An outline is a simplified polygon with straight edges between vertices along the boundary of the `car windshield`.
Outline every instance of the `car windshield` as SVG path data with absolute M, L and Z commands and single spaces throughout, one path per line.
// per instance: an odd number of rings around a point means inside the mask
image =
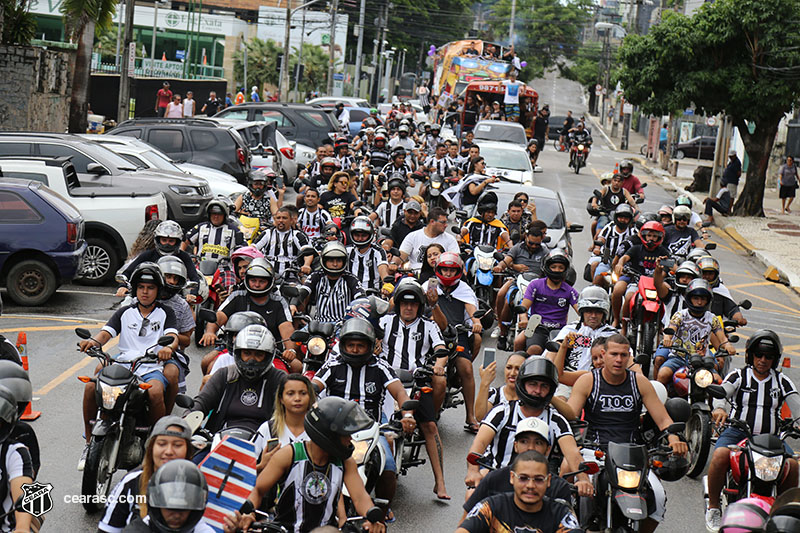
M 519 171 L 527 171 L 532 172 L 531 164 L 526 152 L 516 149 L 505 149 L 494 147 L 481 146 L 480 155 L 485 158 L 486 167 L 496 168 Z
M 82 148 L 92 156 L 97 158 L 103 165 L 110 165 L 119 170 L 137 170 L 137 167 L 131 164 L 132 163 L 114 152 L 109 148 L 98 143 L 92 142 L 87 142 L 82 144 L 81 143 Z
M 160 153 L 152 150 L 147 150 L 141 154 L 153 167 L 164 170 L 180 171 L 180 169 L 169 159 Z
M 524 146 L 526 145 L 527 141 L 524 129 L 520 127 L 510 125 L 483 123 L 479 123 L 474 130 L 476 140 L 486 140 L 515 143 Z
M 532 197 L 536 207 L 536 215 L 538 219 L 543 221 L 547 224 L 548 228 L 555 229 L 560 229 L 564 227 L 564 217 L 558 200 L 553 198 L 536 197 Z M 514 197 L 516 193 L 496 192 L 498 196 L 498 218 L 501 210 L 505 210 Z

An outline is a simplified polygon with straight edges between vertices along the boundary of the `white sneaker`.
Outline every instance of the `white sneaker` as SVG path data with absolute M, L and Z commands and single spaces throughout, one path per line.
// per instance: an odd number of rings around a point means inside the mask
M 495 339 L 499 338 L 501 333 L 499 327 L 496 327 L 492 332 L 490 336 L 491 338 Z
M 89 448 L 89 444 L 86 444 L 82 452 L 77 466 L 77 470 L 82 472 L 84 469 L 87 456 Z
M 718 533 L 721 525 L 721 510 L 717 508 L 710 508 L 706 510 L 705 518 L 706 526 L 707 530 L 711 533 Z

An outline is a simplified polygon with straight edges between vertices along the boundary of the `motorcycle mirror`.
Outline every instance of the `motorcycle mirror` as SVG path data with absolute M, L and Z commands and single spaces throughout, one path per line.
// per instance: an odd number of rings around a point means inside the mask
M 400 256 L 400 252 L 398 248 L 394 247 L 391 247 L 388 252 L 390 254 L 395 257 L 399 257 Z
M 290 335 L 290 340 L 297 343 L 305 343 L 309 340 L 310 336 L 309 332 L 303 331 L 295 331 Z
M 458 234 L 460 235 L 460 231 L 461 232 L 459 227 L 454 225 L 455 226 L 451 226 L 451 228 L 450 228 L 453 233 Z
M 545 345 L 545 349 L 548 351 L 556 353 L 560 350 L 560 343 L 559 343 L 555 341 L 548 341 Z
M 545 244 L 549 244 L 551 241 L 552 240 L 550 236 L 546 236 L 542 239 L 542 243 Z
M 726 329 L 727 332 L 728 328 L 732 328 L 732 330 L 734 330 L 738 327 L 738 323 L 734 320 L 723 320 L 723 325 Z
M 744 300 L 743 300 L 739 303 L 739 307 L 742 309 L 747 310 L 751 309 L 752 305 L 751 301 L 747 299 Z
M 584 227 L 583 225 L 579 224 L 570 224 L 567 231 L 571 233 L 577 233 L 583 231 Z
M 293 188 L 298 195 L 300 193 L 300 189 L 304 184 L 304 180 L 295 180 L 293 184 Z
M 601 199 L 602 197 L 601 191 L 594 189 L 592 193 L 595 198 Z
M 728 341 L 732 343 L 735 343 L 739 341 L 740 339 L 740 337 L 739 336 L 735 334 L 732 334 L 728 336 Z
M 586 469 L 585 472 L 590 475 L 593 475 L 599 472 L 599 465 L 595 462 L 586 462 L 581 464 L 582 469 L 585 465 Z
M 528 309 L 525 307 L 521 305 L 518 305 L 513 308 L 513 312 L 516 314 L 518 314 L 527 313 Z
M 677 434 L 682 433 L 685 429 L 685 422 L 675 422 L 669 426 L 668 427 L 666 431 L 671 434 Z
M 382 226 L 379 230 L 380 235 L 386 237 L 390 236 L 391 232 L 390 229 L 383 227 Z
M 115 275 L 115 281 L 120 284 L 127 284 L 128 282 L 128 277 L 123 274 L 119 273 Z
M 435 350 L 433 355 L 435 359 L 438 359 L 443 357 L 447 357 L 449 356 L 449 352 L 448 350 L 444 348 L 439 348 L 441 349 Z
M 455 210 L 455 215 L 457 219 L 467 219 L 468 217 L 466 210 Z
M 384 511 L 380 507 L 374 506 L 369 509 L 365 516 L 366 520 L 374 524 L 380 522 L 384 519 L 385 515 Z
M 187 281 L 185 288 L 185 289 L 190 290 L 194 289 L 198 287 L 199 283 L 195 281 Z
M 736 331 L 736 327 L 734 326 L 726 325 L 724 328 L 725 333 L 728 334 L 732 333 Z
M 675 334 L 675 330 L 672 328 L 665 328 L 663 331 L 664 335 L 673 335 Z
M 299 291 L 296 286 L 291 285 L 283 284 L 280 289 L 281 294 L 287 299 L 295 298 L 295 297 L 299 296 Z
M 604 244 L 604 242 L 599 240 L 594 240 L 593 243 L 596 246 L 603 246 Z
M 201 320 L 208 323 L 217 323 L 217 318 L 216 313 L 211 309 L 205 308 L 201 308 L 198 313 Z
M 710 227 L 712 224 L 712 222 L 710 221 L 703 221 L 701 225 L 701 227 L 706 228 Z
M 475 452 L 470 452 L 467 457 L 467 461 L 470 465 L 477 466 L 479 465 L 479 460 L 481 457 L 481 455 Z
M 82 328 L 76 328 L 75 331 L 76 335 L 82 339 L 87 339 L 91 338 L 91 333 L 88 329 Z
M 383 284 L 384 283 L 390 283 L 388 284 L 394 283 L 395 279 L 394 276 L 387 276 L 382 279 Z
M 312 387 L 314 390 L 316 395 L 318 395 L 321 393 L 322 389 L 320 385 L 315 381 L 312 381 Z
M 419 408 L 420 402 L 417 400 L 407 400 L 401 406 L 402 410 L 408 411 L 415 410 Z
M 164 335 L 159 338 L 157 344 L 162 347 L 171 345 L 174 341 L 174 337 L 168 335 Z
M 645 200 L 645 199 L 641 197 L 637 197 L 635 200 L 635 203 L 638 204 L 643 204 Z
M 239 509 L 240 513 L 245 514 L 249 514 L 253 513 L 255 509 L 253 503 L 249 500 L 245 500 L 245 501 Z
M 641 183 L 641 188 L 646 188 L 648 185 L 648 183 Z
M 714 250 L 717 248 L 717 244 L 713 242 L 710 242 L 705 245 L 704 249 L 709 251 Z
M 498 252 L 494 252 L 493 256 L 495 260 L 499 261 L 503 261 L 505 257 L 502 253 Z
M 711 397 L 717 399 L 722 399 L 726 397 L 726 393 L 724 388 L 720 385 L 715 384 L 711 384 L 706 387 L 706 390 Z
M 178 394 L 175 399 L 175 404 L 182 408 L 186 409 L 190 409 L 194 404 L 194 400 L 189 396 L 185 394 Z

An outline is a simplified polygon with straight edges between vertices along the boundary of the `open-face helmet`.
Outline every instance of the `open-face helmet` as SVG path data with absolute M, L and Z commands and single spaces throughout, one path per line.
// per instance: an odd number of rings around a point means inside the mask
M 326 274 L 340 274 L 347 269 L 348 261 L 348 255 L 345 247 L 340 241 L 329 241 L 324 247 L 320 255 L 320 261 L 321 267 Z M 329 260 L 333 259 L 338 258 L 342 259 L 342 266 L 338 268 L 333 268 L 328 265 Z
M 771 357 L 773 369 L 777 368 L 782 352 L 782 344 L 778 335 L 774 331 L 767 329 L 760 329 L 753 334 L 746 342 L 746 364 L 753 365 L 755 355 L 765 355 Z
M 273 289 L 275 277 L 274 266 L 264 257 L 253 259 L 247 268 L 244 275 L 245 288 L 248 293 L 255 296 L 262 296 L 267 294 Z M 253 289 L 250 285 L 250 280 L 254 278 L 263 278 L 269 280 L 263 289 Z

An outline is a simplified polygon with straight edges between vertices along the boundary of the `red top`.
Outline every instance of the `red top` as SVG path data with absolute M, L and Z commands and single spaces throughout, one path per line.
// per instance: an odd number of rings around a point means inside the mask
M 626 190 L 631 194 L 635 194 L 640 192 L 643 190 L 642 185 L 639 179 L 632 174 L 630 174 L 627 178 L 623 180 L 622 188 Z
M 166 108 L 172 99 L 173 94 L 171 90 L 162 88 L 157 93 L 157 107 L 162 108 Z

